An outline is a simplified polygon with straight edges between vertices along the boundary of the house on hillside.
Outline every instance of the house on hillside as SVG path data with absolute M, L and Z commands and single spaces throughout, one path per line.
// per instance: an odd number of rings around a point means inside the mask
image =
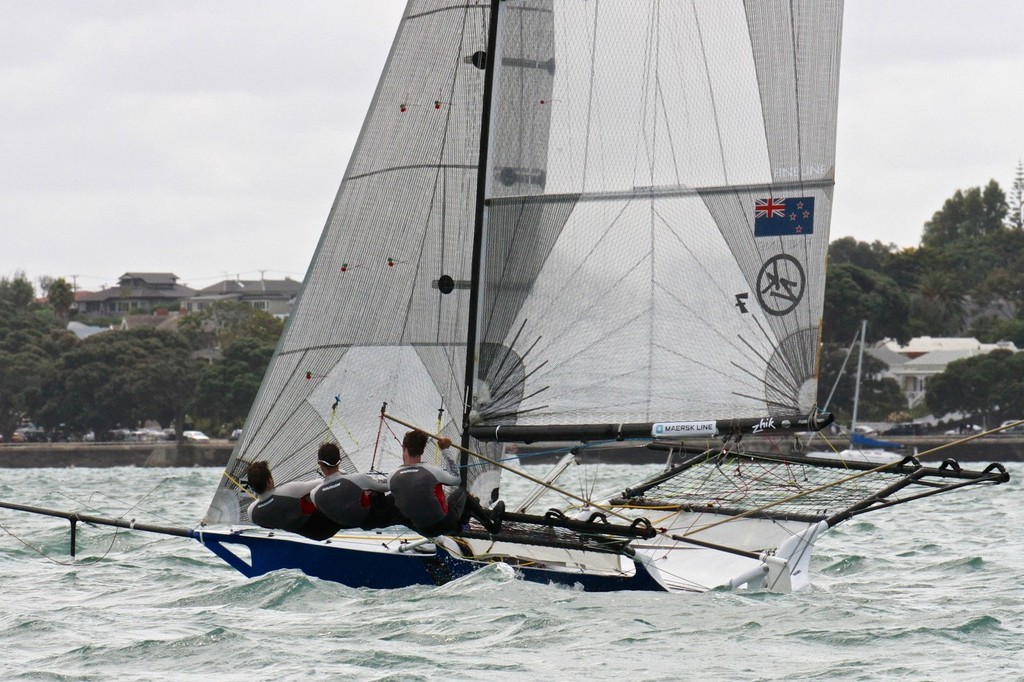
M 897 380 L 910 408 L 914 408 L 923 401 L 927 391 L 928 379 L 943 372 L 951 362 L 991 352 L 998 349 L 1019 352 L 1012 341 L 1002 341 L 990 344 L 981 343 L 976 338 L 936 338 L 925 336 L 913 338 L 905 347 L 890 339 L 881 342 L 866 352 L 888 364 L 891 376 Z
M 287 317 L 302 284 L 287 277 L 282 280 L 261 279 L 257 280 L 226 280 L 202 289 L 183 302 L 183 307 L 186 312 L 198 312 L 217 302 L 226 301 L 241 302 L 280 318 Z
M 169 310 L 178 310 L 182 301 L 194 295 L 196 291 L 177 282 L 178 277 L 172 273 L 152 273 L 128 272 L 120 277 L 118 286 L 104 289 L 77 297 L 79 312 L 88 315 L 115 315 L 163 308 Z

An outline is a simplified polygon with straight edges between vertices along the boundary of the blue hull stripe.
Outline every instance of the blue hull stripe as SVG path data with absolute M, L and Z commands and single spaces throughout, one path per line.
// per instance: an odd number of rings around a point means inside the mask
M 366 587 L 379 589 L 407 587 L 413 585 L 439 585 L 469 574 L 487 564 L 455 557 L 441 549 L 430 555 L 411 552 L 407 554 L 387 553 L 346 548 L 327 543 L 317 544 L 251 535 L 198 531 L 193 535 L 198 541 L 234 568 L 248 577 L 259 576 L 276 570 L 297 569 L 310 576 L 355 587 Z M 533 582 L 578 585 L 589 591 L 614 591 L 627 590 L 664 591 L 641 565 L 637 564 L 636 575 L 622 577 L 516 567 L 522 578 Z M 228 544 L 245 545 L 251 553 L 251 566 L 227 548 Z

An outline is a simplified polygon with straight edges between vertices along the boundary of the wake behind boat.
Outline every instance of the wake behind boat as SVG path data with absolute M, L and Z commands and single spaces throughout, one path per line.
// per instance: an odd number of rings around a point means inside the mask
M 457 3 L 410 0 L 367 116 L 292 314 L 202 525 L 191 534 L 246 576 L 288 568 L 354 586 L 388 587 L 445 582 L 496 561 L 511 565 L 526 579 L 610 590 L 700 591 L 722 586 L 791 591 L 809 585 L 811 551 L 820 533 L 854 516 L 960 487 L 1007 481 L 1001 465 L 971 472 L 950 461 L 930 467 L 911 457 L 882 462 L 747 451 L 744 437 L 819 431 L 833 419 L 816 408 L 817 364 L 833 186 L 842 3 L 838 0 L 656 1 L 517 0 Z M 460 443 L 458 459 L 436 448 L 424 458 L 459 472 L 462 486 L 487 504 L 500 499 L 502 475 L 528 476 L 537 488 L 525 500 L 509 500 L 501 529 L 493 533 L 473 524 L 452 535 L 426 539 L 397 528 L 314 541 L 252 525 L 244 476 L 251 462 L 266 461 L 279 482 L 311 479 L 319 444 L 338 443 L 345 472 L 391 472 L 401 464 L 400 432 L 411 427 Z M 664 471 L 602 492 L 573 486 L 574 448 L 626 439 L 665 451 Z M 569 453 L 550 472 L 537 478 L 507 464 L 503 443 L 561 442 Z

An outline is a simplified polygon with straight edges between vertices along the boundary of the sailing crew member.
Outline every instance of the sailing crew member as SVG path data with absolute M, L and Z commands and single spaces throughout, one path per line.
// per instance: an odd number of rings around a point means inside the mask
M 320 484 L 319 480 L 290 482 L 276 486 L 268 464 L 265 460 L 250 463 L 247 473 L 248 486 L 259 496 L 248 508 L 248 513 L 253 522 L 263 527 L 285 530 L 316 540 L 323 540 L 332 537 L 341 527 L 318 510 L 310 498 L 311 491 Z
M 390 477 L 389 485 L 398 510 L 407 520 L 405 524 L 427 537 L 454 533 L 460 530 L 471 516 L 477 518 L 491 534 L 500 532 L 504 503 L 499 500 L 490 514 L 483 508 L 478 499 L 460 486 L 446 497 L 443 486 L 459 486 L 461 482 L 458 476 L 440 468 L 422 463 L 421 459 L 428 440 L 427 435 L 420 431 L 410 431 L 403 437 L 403 466 L 395 470 Z M 442 450 L 451 446 L 449 438 L 439 438 L 438 443 Z
M 388 492 L 387 482 L 363 473 L 343 474 L 339 469 L 341 452 L 337 444 L 328 442 L 321 445 L 318 451 L 318 464 L 325 478 L 310 494 L 311 500 L 319 511 L 343 528 L 360 528 L 367 530 L 401 524 L 404 520 L 398 511 L 393 498 Z

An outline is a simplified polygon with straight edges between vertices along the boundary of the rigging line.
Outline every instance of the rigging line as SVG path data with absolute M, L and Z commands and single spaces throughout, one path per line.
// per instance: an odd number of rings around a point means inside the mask
M 769 334 L 768 330 L 764 327 L 760 318 L 754 318 L 754 323 L 758 328 L 769 347 L 773 347 L 773 356 L 775 348 L 781 349 L 784 341 L 792 336 L 801 332 L 799 327 L 792 332 L 785 328 L 782 330 L 787 334 L 784 338 L 775 342 L 772 338 L 779 338 L 774 334 Z M 779 353 L 780 361 L 794 379 L 802 375 L 790 362 L 790 359 L 786 353 Z M 806 368 L 809 376 L 813 368 Z M 743 338 L 744 343 L 749 343 L 747 339 Z M 800 387 L 795 387 L 798 391 Z M 754 350 L 752 346 L 750 350 Z
M 482 9 L 485 7 L 474 3 L 457 3 L 441 7 L 409 14 L 405 19 L 410 20 L 417 19 L 435 14 L 457 10 L 461 10 Z
M 518 341 L 529 319 L 524 319 L 519 329 L 514 336 L 511 342 L 505 347 L 505 351 L 497 366 L 492 373 L 495 378 L 495 383 L 500 385 L 504 381 L 504 377 L 498 379 L 506 363 Z
M 861 329 L 858 328 L 857 332 L 847 351 L 846 355 L 837 374 L 836 380 L 822 409 L 822 410 L 826 410 L 838 387 L 839 381 L 842 377 L 849 359 L 851 356 L 856 343 L 861 334 Z
M 511 366 L 507 374 L 499 379 L 495 373 L 495 378 L 494 385 L 498 387 L 503 387 L 505 393 L 500 395 L 499 398 L 494 398 L 495 401 L 505 396 L 506 394 L 520 385 L 524 384 L 530 375 L 545 365 L 548 361 L 546 360 L 529 372 L 524 372 L 524 376 L 513 385 L 506 387 L 503 386 L 506 380 L 511 378 L 512 374 L 516 369 L 515 365 Z M 529 347 L 519 358 L 525 370 L 525 360 L 541 340 L 544 336 L 538 336 Z
M 129 505 L 127 509 L 115 518 L 122 519 L 129 513 L 138 508 L 140 504 L 168 481 L 171 477 L 166 477 L 159 482 L 137 501 L 133 504 L 129 504 L 127 501 L 121 500 L 105 493 L 100 493 L 97 491 L 90 492 L 89 498 L 85 501 L 80 500 L 61 491 L 54 491 L 60 496 L 78 505 L 81 505 L 99 514 L 104 512 L 92 503 L 92 497 L 99 494 L 108 499 L 123 505 Z M 171 521 L 154 513 L 153 515 L 166 521 Z M 145 510 L 148 513 L 152 513 Z
M 444 164 L 440 166 L 433 163 L 422 163 L 418 164 L 411 164 L 392 166 L 376 169 L 346 178 L 346 182 L 367 178 L 379 175 L 392 173 L 397 171 L 412 170 L 433 169 L 442 168 L 446 170 L 476 170 L 477 166 L 466 164 Z
M 487 414 L 486 417 L 489 420 L 495 420 L 513 416 L 518 416 L 527 414 L 548 408 L 548 404 L 535 407 L 494 414 Z M 531 398 L 547 389 L 547 387 L 545 387 L 527 397 Z
M 381 434 L 384 423 L 384 416 L 387 405 L 386 401 L 381 408 L 377 432 L 373 452 L 371 456 L 371 461 L 370 466 L 371 470 L 376 470 L 376 460 L 380 442 Z
M 799 32 L 796 26 L 794 15 L 794 7 L 793 0 L 789 0 L 790 28 L 793 56 L 792 63 L 794 91 L 792 101 L 795 107 L 796 135 L 796 144 L 797 162 L 802 182 L 804 171 L 802 160 L 802 127 L 798 124 L 801 120 L 800 104 L 799 53 L 800 49 L 799 40 Z
M 598 238 L 590 241 L 590 248 L 579 260 L 580 266 L 585 265 L 598 250 L 605 241 L 622 218 L 632 201 L 626 201 L 619 209 L 617 213 L 609 222 Z M 551 300 L 560 300 L 565 298 L 566 291 L 572 285 L 576 284 L 578 278 L 582 277 L 582 267 L 579 267 L 556 291 L 552 292 Z M 621 279 L 612 284 L 621 283 Z M 553 340 L 557 340 L 561 337 L 557 336 Z M 607 296 L 607 291 L 603 292 Z
M 0 528 L 10 536 L 38 554 L 43 558 L 55 564 L 63 566 L 79 566 L 98 563 L 107 557 L 111 551 L 120 533 L 120 528 L 115 526 L 110 543 L 101 555 L 81 562 L 74 560 L 69 562 L 57 560 L 38 547 L 31 544 L 1 524 Z M 80 521 L 96 528 L 94 523 L 79 519 L 76 512 L 66 515 L 62 514 L 57 518 L 64 518 L 72 524 L 72 555 L 74 555 L 74 532 L 75 524 Z
M 777 407 L 783 410 L 798 412 L 800 411 L 800 406 L 789 403 L 784 403 L 777 400 L 771 400 L 747 394 L 737 391 L 733 391 L 732 394 L 740 397 L 749 399 L 763 404 L 770 407 L 772 406 Z
M 534 374 L 548 364 L 549 360 L 544 360 L 528 372 L 525 372 L 523 377 L 511 385 L 504 387 L 502 393 L 492 399 L 491 404 L 498 403 L 511 393 L 512 391 L 521 386 L 524 386 L 527 381 Z M 526 398 L 524 398 L 519 401 L 520 403 L 524 402 Z
M 798 394 L 799 388 L 791 379 L 796 378 L 786 376 L 771 364 L 770 359 L 765 357 L 758 351 L 751 346 L 747 347 L 763 362 L 765 367 L 769 374 L 775 375 L 776 382 L 769 383 L 769 376 L 762 377 L 755 375 L 752 371 L 740 365 L 735 360 L 730 363 L 739 370 L 744 373 L 751 375 L 755 382 L 763 384 L 765 387 L 782 392 L 782 388 L 788 388 L 791 396 Z
M 594 110 L 594 91 L 595 75 L 597 66 L 596 49 L 600 3 L 596 2 L 593 5 L 593 21 L 590 34 L 590 66 L 588 84 L 588 98 L 586 112 L 583 152 L 582 174 L 580 187 L 586 189 L 589 160 L 591 127 Z
M 237 479 L 225 470 L 222 475 L 226 478 L 240 490 L 247 494 L 251 499 L 258 499 L 254 492 L 244 485 Z
M 92 504 L 91 501 L 93 495 L 99 494 L 108 499 L 123 505 L 129 505 L 125 511 L 115 518 L 123 519 L 127 514 L 136 509 L 138 509 L 140 504 L 170 480 L 170 477 L 165 477 L 148 492 L 133 504 L 129 504 L 127 501 L 116 498 L 108 494 L 95 491 L 90 494 L 87 506 L 98 513 L 102 513 L 102 510 Z M 145 513 L 167 522 L 172 522 L 174 520 L 148 510 L 140 510 Z M 73 501 L 77 501 L 63 493 L 59 493 L 64 497 Z
M 650 243 L 648 274 L 648 305 L 650 310 L 655 310 L 656 271 L 657 251 L 655 247 L 656 239 L 656 228 L 659 218 L 653 198 L 648 200 L 648 238 Z M 654 181 L 656 164 L 658 127 L 657 122 L 659 103 L 664 114 L 664 103 L 660 80 L 660 70 L 653 68 L 654 98 L 651 109 L 652 128 L 654 135 L 649 155 L 650 162 L 648 171 L 651 185 Z M 650 314 L 647 319 L 647 332 L 648 336 L 645 379 L 646 385 L 653 386 L 654 358 L 655 316 Z M 653 43 L 655 64 L 660 63 L 660 18 L 660 4 L 651 7 L 652 15 L 651 29 L 655 37 Z M 679 174 L 666 115 L 666 127 L 669 131 L 668 147 L 672 158 L 678 184 Z M 648 392 L 645 400 L 644 413 L 651 414 L 653 396 Z
M 439 232 L 440 250 L 439 266 L 442 274 L 445 270 L 445 246 L 447 235 L 447 174 L 442 163 L 446 153 L 451 122 L 453 105 L 455 97 L 455 86 L 458 79 L 458 72 L 462 65 L 457 59 L 451 75 L 447 98 L 450 106 L 446 107 L 443 128 L 440 141 L 437 166 L 434 175 L 434 184 L 429 207 L 425 214 L 424 237 L 424 243 L 429 232 L 429 225 L 439 185 L 441 186 L 441 219 Z M 468 6 L 462 15 L 462 28 L 459 34 L 457 53 L 463 54 L 469 11 Z M 440 340 L 442 326 L 441 315 L 437 317 L 436 337 Z M 438 310 L 442 307 L 445 296 L 440 296 L 438 302 Z
M 706 264 L 706 260 L 694 252 L 689 243 L 678 234 L 674 226 L 659 212 L 658 216 L 671 235 L 676 238 L 678 244 L 690 257 L 691 262 L 697 265 L 705 276 L 705 281 L 713 283 L 724 300 L 729 300 L 731 296 L 721 287 L 722 279 L 709 271 Z M 693 319 L 702 319 L 700 314 L 704 311 L 697 311 L 689 305 L 674 292 L 659 284 L 660 289 L 688 312 L 694 313 Z M 734 343 L 732 335 L 727 335 L 720 331 L 717 326 L 713 326 L 709 329 L 724 343 L 737 350 L 741 350 L 739 346 Z
M 696 30 L 701 56 L 704 66 L 704 79 L 707 89 L 713 115 L 714 127 L 718 144 L 719 158 L 722 168 L 724 183 L 729 184 L 729 173 L 724 142 L 722 136 L 722 128 L 719 118 L 718 104 L 710 77 L 711 69 L 708 59 L 707 51 L 702 28 L 695 3 L 691 3 L 690 7 L 694 26 Z M 666 125 L 671 138 L 671 129 Z
M 2 524 L 0 524 L 0 530 L 3 530 L 6 534 L 37 554 L 44 559 L 58 565 L 65 566 L 72 566 L 81 565 L 76 561 L 62 561 L 52 557 L 39 547 L 33 545 L 12 531 Z M 110 550 L 109 548 L 100 559 L 104 558 Z M 114 540 L 117 534 L 115 530 Z M 111 549 L 113 545 L 113 540 L 112 538 Z
M 632 172 L 635 179 L 641 160 L 641 152 L 646 155 L 648 163 L 648 177 L 653 178 L 654 159 L 652 157 L 652 152 L 654 145 L 654 140 L 648 139 L 648 133 L 646 125 L 649 114 L 651 80 L 654 44 L 655 24 L 654 17 L 655 7 L 652 6 L 648 13 L 647 20 L 647 34 L 645 38 L 643 57 L 642 72 L 645 76 L 643 80 L 640 96 L 641 106 L 638 118 L 640 125 L 640 134 L 645 143 L 644 145 L 637 144 L 633 161 L 634 165 Z M 656 133 L 656 122 L 652 127 Z
M 900 464 L 902 460 L 895 460 L 892 462 L 886 463 L 872 469 L 859 472 L 800 492 L 766 504 L 760 507 L 737 514 L 701 527 L 693 533 L 700 532 L 749 516 L 763 512 L 768 509 L 795 501 L 821 491 L 841 485 L 874 473 L 879 473 Z
M 1024 425 L 1024 420 L 1020 420 L 1012 423 L 959 439 L 929 449 L 914 456 L 919 460 L 923 457 L 928 456 L 940 451 L 985 437 L 1005 430 Z
M 610 283 L 593 302 L 586 308 L 575 310 L 576 316 L 563 326 L 563 330 L 550 338 L 549 348 L 573 330 L 576 324 L 582 320 L 590 319 L 594 308 L 602 302 L 615 287 L 628 278 L 633 272 L 641 267 L 648 254 L 644 254 L 621 276 Z M 580 355 L 607 338 L 612 334 L 606 333 L 576 354 Z M 641 311 L 621 325 L 615 328 L 616 332 L 622 329 L 628 324 L 640 318 L 645 312 Z M 567 362 L 575 358 L 565 358 Z M 556 368 L 564 366 L 560 364 Z
M 541 486 L 559 494 L 597 508 L 606 510 L 611 514 L 632 523 L 635 519 L 617 512 L 608 505 L 598 505 L 561 488 L 513 467 L 508 466 L 486 456 L 454 443 L 450 446 L 467 455 L 471 455 Z M 436 440 L 442 436 L 430 433 L 414 425 L 387 413 L 385 417 L 389 420 L 423 433 Z
M 767 377 L 762 377 L 735 362 L 729 363 L 742 373 L 747 374 L 754 380 L 755 384 L 760 384 L 766 389 L 781 395 L 784 398 L 794 399 L 792 398 L 798 395 L 798 389 L 787 381 L 782 377 L 777 377 L 781 380 L 777 383 L 770 383 Z M 766 397 L 762 400 L 767 403 L 772 401 Z M 790 389 L 788 394 L 783 391 L 786 388 Z

